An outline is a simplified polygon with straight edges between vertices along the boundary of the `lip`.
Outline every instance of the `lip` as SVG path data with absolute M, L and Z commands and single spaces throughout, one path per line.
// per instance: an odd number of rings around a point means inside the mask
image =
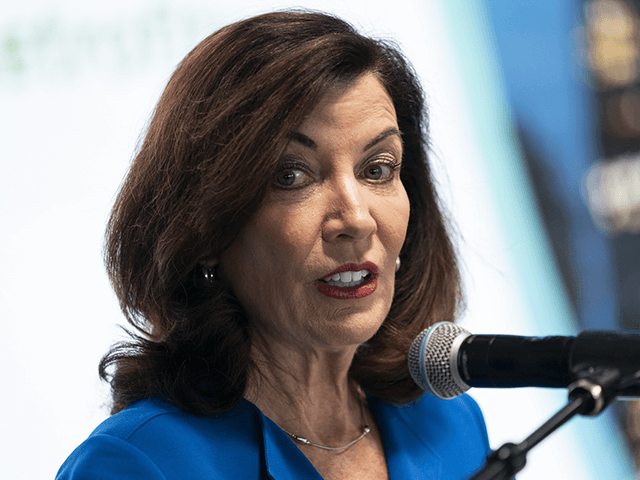
M 357 271 L 366 270 L 370 272 L 372 276 L 377 275 L 378 267 L 373 262 L 367 261 L 360 265 L 357 265 L 353 263 L 349 263 L 341 266 L 321 278 L 326 279 L 336 274 L 348 271 Z
M 322 278 L 327 278 L 339 273 L 347 271 L 357 271 L 366 270 L 370 272 L 370 277 L 363 283 L 359 285 L 351 287 L 340 287 L 329 285 L 319 281 L 314 283 L 319 292 L 331 298 L 343 300 L 356 299 L 363 298 L 373 293 L 377 287 L 377 266 L 371 262 L 365 262 L 359 266 L 353 263 L 343 265 Z

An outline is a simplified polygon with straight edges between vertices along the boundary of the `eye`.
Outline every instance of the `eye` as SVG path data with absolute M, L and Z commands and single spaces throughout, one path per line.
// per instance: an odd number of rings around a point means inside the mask
M 365 177 L 372 180 L 378 180 L 385 179 L 390 177 L 392 173 L 392 169 L 388 166 L 383 164 L 379 164 L 375 165 L 367 166 L 365 170 Z
M 379 182 L 389 181 L 394 178 L 396 170 L 400 167 L 401 163 L 387 160 L 382 160 L 369 164 L 364 167 L 363 175 L 366 179 Z
M 303 186 L 311 181 L 311 177 L 303 166 L 293 165 L 284 165 L 280 171 L 275 174 L 274 181 L 275 186 L 281 188 L 294 188 Z
M 284 170 L 286 171 L 279 172 L 276 176 L 275 180 L 278 185 L 287 187 L 295 184 L 297 171 L 293 170 Z

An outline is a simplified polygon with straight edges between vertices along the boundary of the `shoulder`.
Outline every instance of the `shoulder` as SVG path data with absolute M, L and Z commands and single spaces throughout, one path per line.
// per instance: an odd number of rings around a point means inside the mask
M 259 472 L 261 433 L 259 421 L 250 405 L 244 402 L 226 414 L 208 418 L 195 417 L 159 399 L 150 399 L 137 402 L 121 412 L 107 419 L 71 454 L 58 473 L 58 479 L 109 478 L 163 479 L 182 478 L 186 472 L 190 472 L 190 478 L 223 478 L 232 471 L 237 475 L 238 465 L 248 468 L 246 478 L 253 478 L 250 472 Z
M 466 478 L 483 463 L 490 449 L 485 423 L 480 409 L 474 400 L 466 394 L 450 400 L 442 400 L 428 394 L 424 394 L 415 401 L 405 405 L 393 405 L 374 399 L 370 404 L 378 422 L 387 430 L 397 449 L 402 451 L 401 455 L 406 456 L 408 451 L 414 452 L 410 462 L 425 465 L 420 467 L 429 470 L 437 467 L 435 475 L 439 478 Z
M 248 427 L 254 423 L 255 411 L 248 402 L 243 401 L 236 407 L 229 412 L 211 417 L 199 417 L 192 415 L 161 399 L 153 398 L 137 402 L 115 415 L 107 419 L 94 430 L 90 437 L 104 435 L 115 437 L 148 450 L 160 442 L 169 434 L 182 437 L 181 442 L 190 441 L 194 435 L 199 436 L 202 431 L 215 432 L 214 440 L 223 438 L 234 432 L 250 433 L 251 429 L 242 427 Z
M 415 401 L 409 404 L 396 407 L 396 415 L 404 419 L 406 423 L 420 429 L 420 433 L 423 437 L 426 432 L 437 432 L 437 435 L 445 441 L 461 442 L 474 444 L 485 453 L 488 449 L 489 445 L 485 422 L 481 410 L 475 401 L 468 395 L 461 395 L 449 400 L 443 400 L 428 394 L 424 394 Z
M 128 441 L 138 430 L 161 428 L 173 419 L 185 415 L 180 409 L 163 400 L 154 398 L 143 400 L 136 402 L 120 412 L 108 418 L 103 422 L 91 433 L 90 437 L 104 435 L 106 435 Z
M 473 398 L 466 394 L 461 395 L 449 400 L 443 400 L 428 394 L 424 394 L 414 402 L 400 407 L 407 415 L 415 415 L 423 419 L 431 421 L 437 420 L 448 423 L 469 425 L 473 428 L 486 429 L 482 413 L 478 405 Z

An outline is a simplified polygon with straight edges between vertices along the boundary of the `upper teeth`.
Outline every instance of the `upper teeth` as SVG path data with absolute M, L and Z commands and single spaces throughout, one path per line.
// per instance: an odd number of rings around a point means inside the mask
M 354 286 L 362 280 L 366 276 L 370 275 L 370 272 L 366 270 L 359 271 L 347 271 L 336 274 L 330 277 L 324 279 L 324 281 L 331 285 L 338 286 Z

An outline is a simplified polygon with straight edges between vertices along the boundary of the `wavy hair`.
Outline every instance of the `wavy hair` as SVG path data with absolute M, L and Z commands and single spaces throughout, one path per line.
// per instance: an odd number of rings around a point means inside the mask
M 230 246 L 249 218 L 259 209 L 290 137 L 330 88 L 350 83 L 365 73 L 374 73 L 386 88 L 394 104 L 405 149 L 401 177 L 410 201 L 410 216 L 392 306 L 381 328 L 356 354 L 349 373 L 368 392 L 384 400 L 401 403 L 412 400 L 422 393 L 410 377 L 406 356 L 413 338 L 423 329 L 438 321 L 453 319 L 460 300 L 460 283 L 456 260 L 432 180 L 428 159 L 427 119 L 423 92 L 412 69 L 394 45 L 360 35 L 352 26 L 335 17 L 317 12 L 285 11 L 256 16 L 222 28 L 197 45 L 178 66 L 159 101 L 143 141 L 117 196 L 107 227 L 105 246 L 105 265 L 124 314 L 132 327 L 129 340 L 114 345 L 100 362 L 100 375 L 112 385 L 113 413 L 140 399 L 159 395 L 190 413 L 207 416 L 227 411 L 237 404 L 245 392 L 248 376 L 256 367 L 250 356 L 251 323 L 228 285 L 204 279 L 202 263 L 218 256 Z

